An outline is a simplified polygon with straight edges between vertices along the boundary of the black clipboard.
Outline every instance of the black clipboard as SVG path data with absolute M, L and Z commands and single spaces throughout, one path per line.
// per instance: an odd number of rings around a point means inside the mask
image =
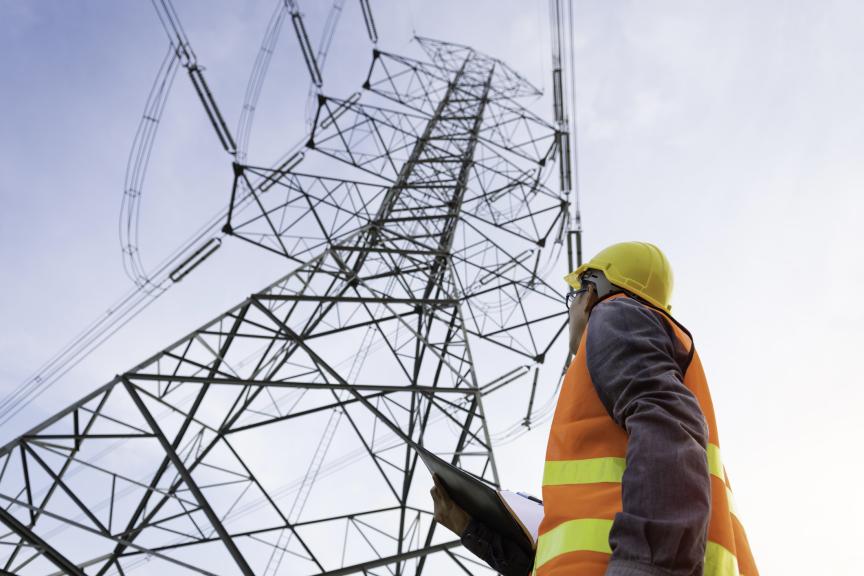
M 533 542 L 522 526 L 515 518 L 494 487 L 445 461 L 422 447 L 415 446 L 419 455 L 430 472 L 438 477 L 451 499 L 471 516 L 521 547 L 529 554 L 533 553 Z

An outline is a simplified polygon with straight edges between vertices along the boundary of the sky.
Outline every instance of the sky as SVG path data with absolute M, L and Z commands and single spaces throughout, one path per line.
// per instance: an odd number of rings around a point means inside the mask
M 852 300 L 864 277 L 860 264 L 864 134 L 864 77 L 860 73 L 864 5 L 854 1 L 579 1 L 574 1 L 578 169 L 586 257 L 617 240 L 649 240 L 664 249 L 675 270 L 674 314 L 693 334 L 711 386 L 726 465 L 757 563 L 764 574 L 853 574 L 862 563 L 864 497 L 859 489 L 862 385 L 859 361 L 863 312 Z M 88 0 L 30 2 L 0 0 L 0 200 L 0 319 L 0 391 L 4 395 L 129 288 L 119 255 L 118 222 L 127 156 L 149 88 L 167 44 L 149 3 Z M 0 432 L 0 445 L 285 273 L 284 262 L 227 241 L 218 256 L 184 280 Z M 142 254 L 151 266 L 228 201 L 231 169 L 184 77 L 178 78 L 159 133 L 142 206 Z M 373 1 L 383 50 L 407 51 L 412 33 L 469 44 L 505 61 L 547 93 L 535 109 L 551 117 L 547 3 L 500 0 Z M 177 2 L 176 7 L 230 126 L 236 126 L 248 76 L 274 2 Z M 273 160 L 302 134 L 308 79 L 290 30 L 283 36 L 260 111 L 267 124 L 254 132 L 249 154 Z M 357 7 L 350 0 L 325 73 L 325 91 L 347 94 L 356 89 L 369 63 Z M 543 426 L 496 450 L 503 484 L 539 494 L 547 427 Z M 313 35 L 321 28 L 328 2 L 302 2 Z

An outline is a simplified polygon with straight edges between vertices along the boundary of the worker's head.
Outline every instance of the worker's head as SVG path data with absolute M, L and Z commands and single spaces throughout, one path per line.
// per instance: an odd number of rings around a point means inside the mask
M 571 292 L 568 296 L 570 319 L 570 345 L 572 353 L 576 352 L 590 312 L 597 302 L 616 293 L 624 292 L 637 297 L 667 312 L 672 311 L 670 302 L 673 285 L 673 276 L 668 260 L 655 245 L 643 242 L 624 242 L 607 247 L 588 262 L 566 276 L 565 281 L 571 286 Z

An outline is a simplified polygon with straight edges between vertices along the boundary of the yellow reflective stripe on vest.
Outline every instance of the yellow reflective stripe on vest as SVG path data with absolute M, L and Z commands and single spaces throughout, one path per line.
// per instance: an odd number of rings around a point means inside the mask
M 739 576 L 737 559 L 733 553 L 721 545 L 711 541 L 707 541 L 703 576 Z
M 548 486 L 608 482 L 621 483 L 626 463 L 625 458 L 613 457 L 602 457 L 582 460 L 552 461 L 546 461 L 544 466 L 543 485 Z
M 721 480 L 724 484 L 726 491 L 727 503 L 729 510 L 732 515 L 738 516 L 732 492 L 730 488 L 725 483 L 725 470 L 723 465 L 719 447 L 713 444 L 708 444 L 707 452 L 708 456 L 709 473 Z
M 734 516 L 738 517 L 737 511 L 733 495 L 731 490 L 726 486 L 727 505 L 730 512 Z
M 715 476 L 725 483 L 725 474 L 720 453 L 720 449 L 717 445 L 709 443 L 707 447 L 707 451 L 709 471 L 710 474 Z
M 589 551 L 610 554 L 609 535 L 613 521 L 598 519 L 576 519 L 562 523 L 539 537 L 533 567 L 534 573 L 547 562 L 562 554 L 578 551 Z M 736 556 L 722 545 L 707 540 L 704 567 L 704 576 L 740 576 Z
M 602 457 L 598 458 L 576 460 L 546 461 L 544 467 L 543 485 L 548 486 L 605 482 L 621 483 L 626 465 L 625 459 L 617 457 Z M 725 475 L 719 447 L 709 443 L 707 447 L 707 454 L 709 473 L 717 477 L 725 483 Z
M 538 539 L 534 565 L 536 569 L 560 554 L 576 551 L 591 551 L 611 554 L 611 549 L 609 545 L 609 535 L 613 520 L 593 519 L 575 519 L 563 523 L 541 535 Z
M 534 573 L 545 563 L 562 554 L 577 551 L 591 551 L 612 554 L 608 542 L 613 520 L 589 519 L 574 519 L 565 522 L 539 536 L 533 569 Z M 617 457 L 603 457 L 590 459 L 559 461 L 547 461 L 544 467 L 543 486 L 584 484 L 608 482 L 621 483 L 626 466 L 626 459 Z M 719 544 L 708 541 L 706 547 L 704 576 L 739 576 L 737 560 L 733 553 Z M 725 473 L 718 445 L 708 443 L 707 456 L 709 473 L 718 478 L 725 484 Z M 727 501 L 730 512 L 736 514 L 732 491 L 726 486 Z

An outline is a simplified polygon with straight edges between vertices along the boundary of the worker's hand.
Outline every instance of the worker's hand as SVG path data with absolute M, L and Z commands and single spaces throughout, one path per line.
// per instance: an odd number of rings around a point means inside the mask
M 434 502 L 434 517 L 435 521 L 443 525 L 455 533 L 460 537 L 467 527 L 471 519 L 469 515 L 449 497 L 445 488 L 436 475 L 432 475 L 435 485 L 430 491 L 432 497 Z

